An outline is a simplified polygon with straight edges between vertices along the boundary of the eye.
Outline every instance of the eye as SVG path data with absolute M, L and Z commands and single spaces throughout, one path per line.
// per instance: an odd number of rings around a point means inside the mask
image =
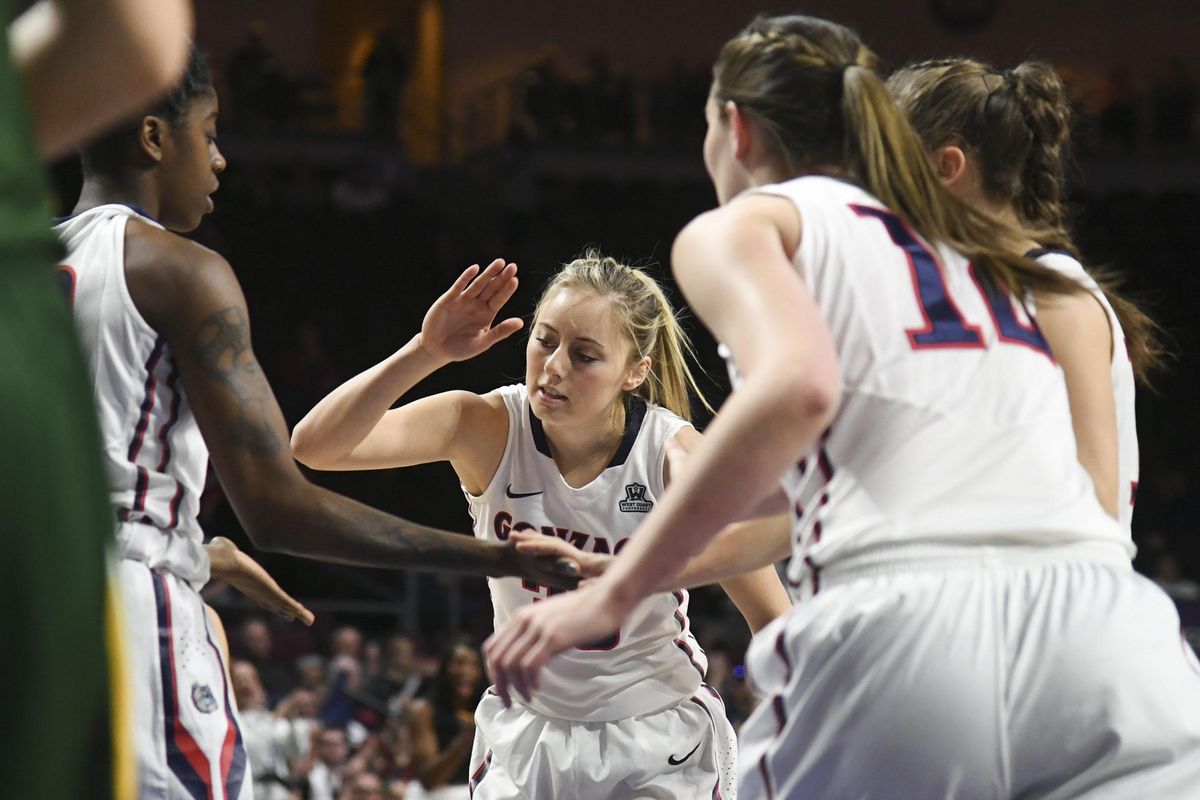
M 594 362 L 598 360 L 598 358 L 585 353 L 578 353 L 577 358 L 584 363 L 590 363 Z
M 537 343 L 544 348 L 550 349 L 554 346 L 552 344 L 547 338 L 535 336 L 534 338 Z

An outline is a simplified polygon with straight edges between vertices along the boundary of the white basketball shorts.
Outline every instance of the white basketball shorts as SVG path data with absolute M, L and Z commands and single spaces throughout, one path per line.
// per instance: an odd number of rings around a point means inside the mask
M 515 702 L 508 710 L 489 688 L 476 711 L 476 734 L 470 764 L 470 784 L 473 800 L 538 800 L 554 798 L 607 798 L 613 800 L 692 798 L 732 800 L 736 797 L 736 737 L 726 717 L 723 703 L 715 691 L 703 685 L 694 696 L 671 708 L 638 717 L 608 722 L 579 722 L 545 717 Z
M 1167 595 L 1132 570 L 1123 554 L 1085 554 L 1073 548 L 977 548 L 927 560 L 822 573 L 820 592 L 759 633 L 752 643 L 746 666 L 763 702 L 741 730 L 740 765 L 742 800 L 775 798 L 998 799 L 1200 798 L 1200 665 L 1181 639 L 1178 615 Z
M 140 800 L 250 800 L 253 791 L 232 692 L 217 641 L 210 630 L 201 597 L 187 582 L 169 573 L 154 571 L 141 562 L 125 559 L 119 565 L 120 586 L 125 607 L 134 703 L 134 725 Z

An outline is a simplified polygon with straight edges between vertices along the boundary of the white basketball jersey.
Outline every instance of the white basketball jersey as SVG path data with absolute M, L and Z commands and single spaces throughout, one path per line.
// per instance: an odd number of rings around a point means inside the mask
M 510 385 L 497 390 L 508 410 L 509 424 L 505 454 L 490 484 L 480 496 L 466 495 L 478 538 L 504 542 L 512 531 L 528 531 L 557 536 L 586 552 L 618 553 L 663 493 L 664 444 L 687 423 L 664 408 L 636 401 L 628 416 L 625 438 L 608 467 L 596 479 L 580 489 L 567 485 L 553 460 L 541 423 L 531 412 L 525 385 Z M 707 667 L 706 657 L 690 631 L 687 591 L 653 595 L 638 606 L 613 639 L 574 649 L 552 659 L 541 671 L 539 691 L 527 705 L 536 712 L 556 718 L 588 722 L 618 720 L 662 710 L 687 700 L 698 690 Z M 548 589 L 515 577 L 489 580 L 497 629 L 520 609 L 548 596 Z
M 819 589 L 821 568 L 836 560 L 897 545 L 1118 543 L 1132 556 L 1132 544 L 1096 501 L 1090 478 L 1078 461 L 1063 376 L 1031 316 L 1006 292 L 996 291 L 962 256 L 946 247 L 931 247 L 874 197 L 851 183 L 821 176 L 807 176 L 756 190 L 790 199 L 800 213 L 802 236 L 794 261 L 833 336 L 841 370 L 842 400 L 837 417 L 822 438 L 781 480 L 793 506 L 793 552 L 788 581 L 802 595 Z
M 1112 335 L 1111 379 L 1115 400 L 1118 441 L 1118 503 L 1119 521 L 1126 535 L 1132 540 L 1131 527 L 1139 473 L 1139 456 L 1135 409 L 1136 384 L 1126 339 L 1116 314 L 1104 293 L 1082 265 L 1070 253 L 1054 250 L 1037 250 L 1026 255 L 1075 280 L 1088 289 L 1103 307 L 1108 317 Z
M 161 226 L 126 205 L 100 205 L 54 227 L 69 252 L 59 268 L 69 294 L 85 360 L 92 379 L 111 499 L 118 519 L 117 540 L 122 556 L 145 562 L 153 568 L 165 569 L 199 587 L 208 580 L 209 564 L 196 518 L 207 471 L 208 453 L 182 387 L 174 353 L 166 341 L 141 317 L 130 296 L 125 279 L 124 248 L 126 223 L 133 217 L 148 225 Z

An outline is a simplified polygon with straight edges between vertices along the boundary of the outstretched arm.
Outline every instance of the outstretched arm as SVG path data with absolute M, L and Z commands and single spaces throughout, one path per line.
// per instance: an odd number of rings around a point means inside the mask
M 485 646 L 498 692 L 506 699 L 511 688 L 528 697 L 542 665 L 555 654 L 571 646 L 611 633 L 635 606 L 668 576 L 677 575 L 680 563 L 696 554 L 723 526 L 739 518 L 770 493 L 786 468 L 814 443 L 833 418 L 841 396 L 835 347 L 814 299 L 789 259 L 798 244 L 800 220 L 793 205 L 780 198 L 752 195 L 697 218 L 677 237 L 672 257 L 676 279 L 692 307 L 717 338 L 728 345 L 744 379 L 706 431 L 704 440 L 692 455 L 687 473 L 675 482 L 610 569 L 593 584 L 521 610 Z
M 59 157 L 170 89 L 182 71 L 187 58 L 192 18 L 188 0 L 41 0 L 15 19 L 7 30 L 12 60 L 22 78 L 40 151 L 47 158 Z
M 259 548 L 340 563 L 385 568 L 411 568 L 499 576 L 551 572 L 543 583 L 571 584 L 552 564 L 548 570 L 512 548 L 441 531 L 389 515 L 307 482 L 291 457 L 284 419 L 252 349 L 248 316 L 241 289 L 228 264 L 219 255 L 163 231 L 139 224 L 126 240 L 126 276 L 133 300 L 148 322 L 165 337 L 176 360 L 184 388 L 225 491 L 252 541 Z
M 391 410 L 391 406 L 417 383 L 445 364 L 472 358 L 521 328 L 521 319 L 511 318 L 493 325 L 496 315 L 517 289 L 516 265 L 496 259 L 481 272 L 477 264 L 467 269 L 427 312 L 420 332 L 392 356 L 343 384 L 318 403 L 297 425 L 290 440 L 294 456 L 308 467 L 329 470 L 377 469 L 449 460 L 468 490 L 480 491 L 486 486 L 502 454 L 507 430 L 507 415 L 502 406 L 489 407 L 489 402 L 470 392 L 447 392 L 413 401 Z

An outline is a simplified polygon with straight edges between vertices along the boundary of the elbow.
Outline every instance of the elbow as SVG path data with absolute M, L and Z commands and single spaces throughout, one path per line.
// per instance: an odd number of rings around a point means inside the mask
M 791 418 L 797 427 L 817 426 L 822 431 L 831 424 L 839 409 L 841 400 L 840 376 L 835 365 L 813 365 L 812 369 L 792 370 L 784 372 L 788 377 L 776 383 L 778 406 L 781 414 Z
M 302 420 L 293 430 L 290 440 L 291 451 L 294 459 L 305 466 L 314 469 L 330 469 L 333 465 L 329 455 L 323 451 L 313 433 L 306 424 L 306 420 Z

